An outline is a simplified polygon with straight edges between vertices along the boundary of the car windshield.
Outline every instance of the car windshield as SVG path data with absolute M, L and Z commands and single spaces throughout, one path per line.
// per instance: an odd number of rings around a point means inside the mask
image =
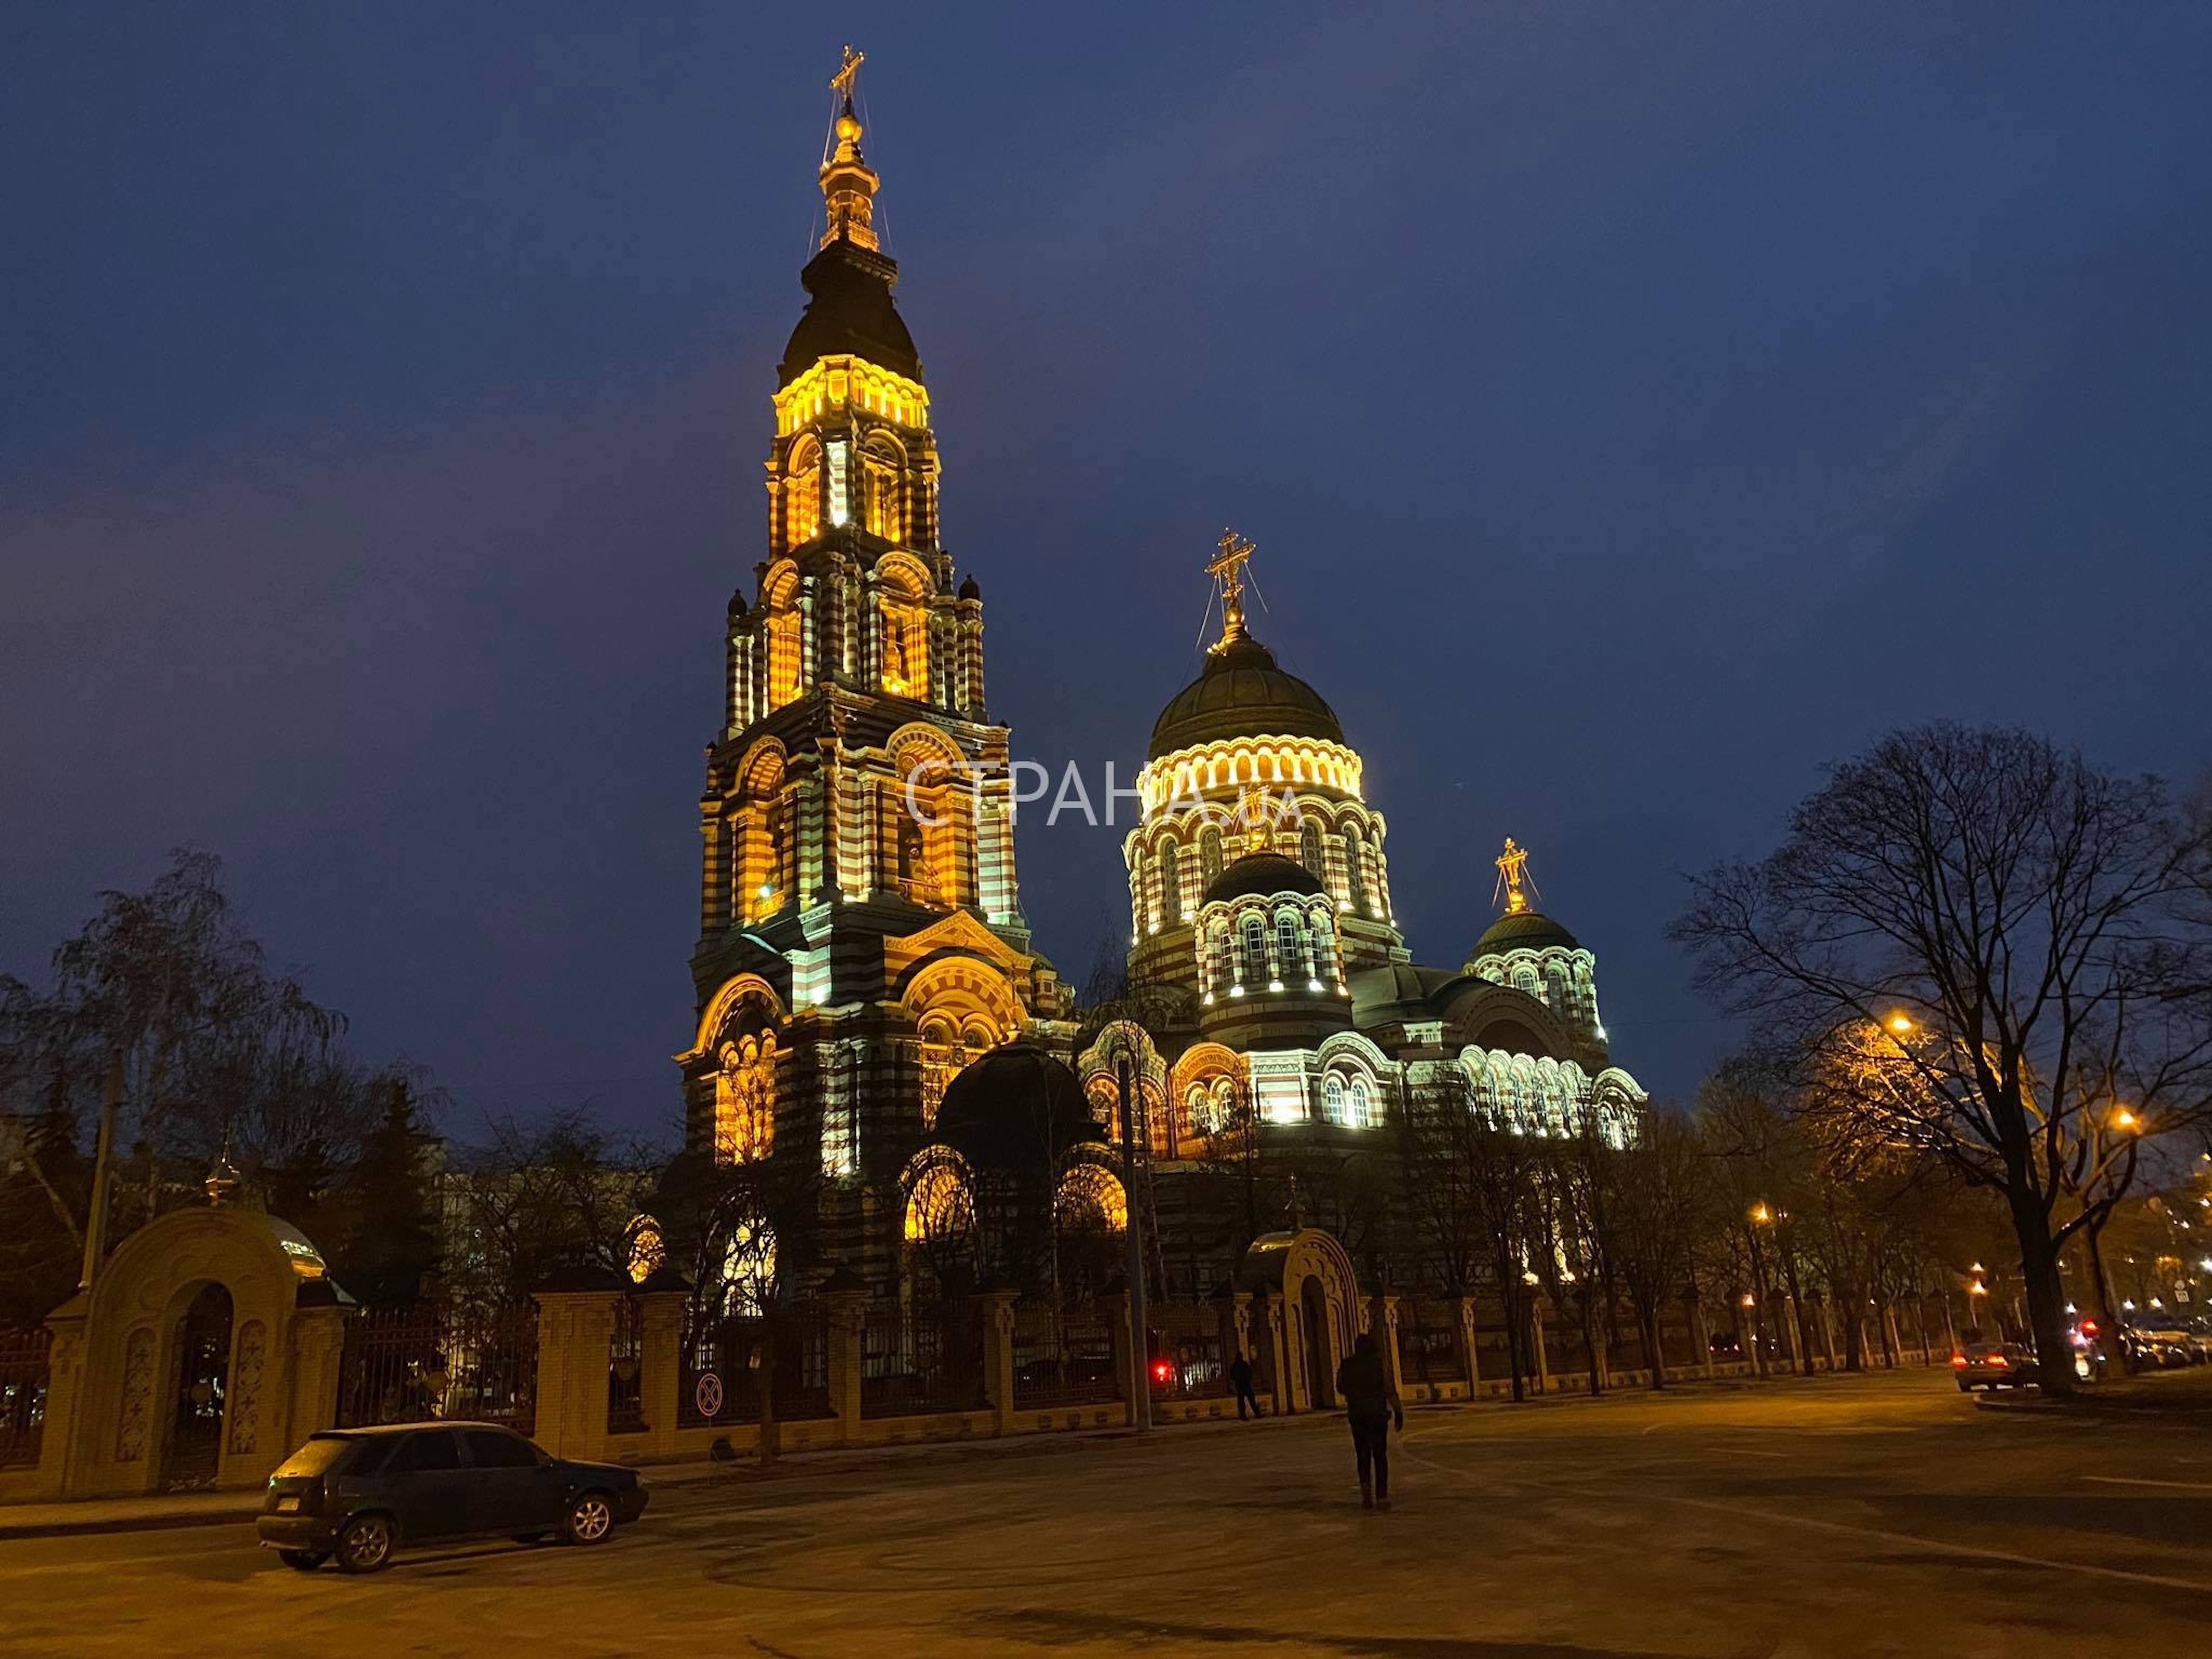
M 353 1437 L 334 1434 L 319 1434 L 312 1437 L 282 1464 L 275 1473 L 276 1477 L 313 1477 L 327 1473 L 342 1462 L 356 1443 Z

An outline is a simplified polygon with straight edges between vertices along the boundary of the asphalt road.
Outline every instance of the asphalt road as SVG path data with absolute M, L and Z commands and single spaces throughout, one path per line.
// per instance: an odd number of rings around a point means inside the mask
M 735 1481 L 661 1492 L 641 1523 L 596 1550 L 480 1545 L 420 1553 L 370 1579 L 286 1571 L 234 1526 L 0 1542 L 0 1651 L 10 1655 L 757 1654 L 808 1659 L 1050 1651 L 1629 1659 L 1629 1656 L 2025 1655 L 2196 1650 L 2212 1622 L 2212 1436 L 2204 1419 L 1976 1412 L 1943 1372 L 1417 1413 L 1395 1449 L 1397 1505 L 1389 1515 L 1358 1510 L 1345 1429 L 1333 1419 L 1164 1431 L 1150 1439 L 1038 1440 L 969 1461 Z

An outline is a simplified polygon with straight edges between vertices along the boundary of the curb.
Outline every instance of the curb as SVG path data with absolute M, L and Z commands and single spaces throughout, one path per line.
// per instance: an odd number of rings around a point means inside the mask
M 0 1546 L 15 1540 L 240 1524 L 252 1522 L 260 1510 L 258 1502 L 252 1508 L 65 1519 L 15 1523 L 0 1512 Z

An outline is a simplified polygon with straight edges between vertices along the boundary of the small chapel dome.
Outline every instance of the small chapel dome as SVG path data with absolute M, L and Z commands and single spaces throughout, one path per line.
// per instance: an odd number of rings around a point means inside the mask
M 1249 896 L 1268 896 L 1283 893 L 1313 895 L 1323 892 L 1323 885 L 1303 864 L 1281 854 L 1265 850 L 1248 853 L 1228 864 L 1206 888 L 1201 902 L 1208 904 Z
M 962 600 L 970 600 L 980 599 L 981 594 L 980 586 L 974 575 L 970 574 L 964 577 L 957 590 L 957 598 Z
M 961 1070 L 947 1085 L 938 1115 L 935 1138 L 959 1152 L 978 1169 L 1011 1167 L 1035 1158 L 1041 1145 L 1056 1156 L 1078 1145 L 1104 1140 L 1104 1128 L 1096 1121 L 1079 1080 L 1066 1065 L 1034 1042 L 1018 1040 L 990 1051 Z
M 1554 947 L 1573 950 L 1580 947 L 1574 935 L 1558 921 L 1534 911 L 1526 909 L 1501 916 L 1481 935 L 1472 955 L 1475 958 L 1520 950 L 1538 950 Z

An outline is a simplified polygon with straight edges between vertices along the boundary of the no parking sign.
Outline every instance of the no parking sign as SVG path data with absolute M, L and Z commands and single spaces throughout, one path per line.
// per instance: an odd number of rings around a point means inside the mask
M 723 1384 L 717 1373 L 708 1371 L 699 1375 L 695 1386 L 695 1402 L 701 1416 L 711 1420 L 717 1415 L 724 1400 Z

